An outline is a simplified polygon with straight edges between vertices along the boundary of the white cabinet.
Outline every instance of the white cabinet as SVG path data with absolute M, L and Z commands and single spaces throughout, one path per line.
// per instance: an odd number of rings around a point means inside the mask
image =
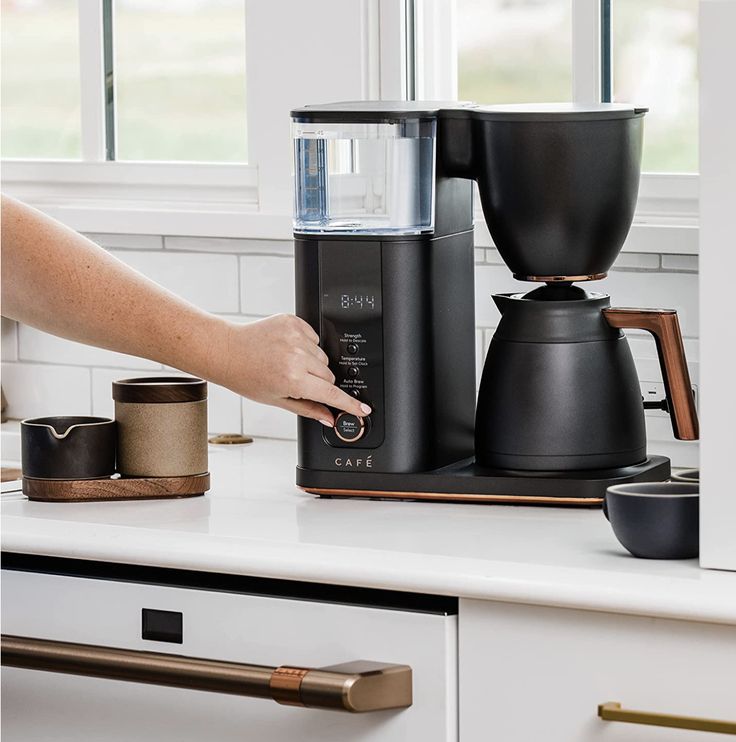
M 367 607 L 361 605 L 288 599 L 164 585 L 3 570 L 2 628 L 4 634 L 174 654 L 259 665 L 321 667 L 359 659 L 411 665 L 413 672 L 413 705 L 408 709 L 357 714 L 282 706 L 269 699 L 258 699 L 21 669 L 2 668 L 2 734 L 4 742 L 122 741 L 188 742 L 197 740 L 279 742 L 285 741 L 356 742 L 445 742 L 457 739 L 457 616 L 440 613 Z M 141 615 L 144 608 L 182 613 L 183 639 L 181 645 L 141 639 Z
M 601 720 L 597 716 L 598 704 L 617 700 L 627 709 L 736 721 L 736 626 L 708 624 L 541 607 L 463 600 L 459 608 L 460 739 L 464 742 L 704 742 L 721 738 L 715 734 Z

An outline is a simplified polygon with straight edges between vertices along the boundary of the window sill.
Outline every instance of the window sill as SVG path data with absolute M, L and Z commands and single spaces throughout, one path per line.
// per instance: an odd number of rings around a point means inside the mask
M 188 163 L 137 163 L 21 162 L 5 161 L 3 165 L 3 189 L 80 232 L 114 234 L 136 234 L 271 240 L 290 240 L 292 236 L 291 214 L 280 210 L 270 213 L 260 212 L 258 202 L 258 173 L 255 167 L 243 165 L 203 165 Z M 698 255 L 698 175 L 644 175 L 641 182 L 637 214 L 622 252 Z M 481 215 L 480 201 L 476 196 L 475 212 L 476 242 L 477 247 L 492 247 L 493 243 Z M 288 204 L 289 196 L 285 191 L 277 203 Z

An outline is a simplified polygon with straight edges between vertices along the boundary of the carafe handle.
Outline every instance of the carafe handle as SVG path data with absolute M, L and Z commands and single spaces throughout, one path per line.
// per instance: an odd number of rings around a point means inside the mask
M 699 436 L 699 426 L 677 313 L 676 310 L 627 308 L 607 308 L 602 311 L 608 323 L 614 328 L 627 329 L 641 329 L 650 332 L 655 339 L 675 438 L 682 440 L 697 440 Z

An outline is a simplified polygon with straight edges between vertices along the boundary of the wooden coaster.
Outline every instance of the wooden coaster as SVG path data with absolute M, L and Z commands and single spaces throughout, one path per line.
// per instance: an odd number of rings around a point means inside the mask
M 22 474 L 21 469 L 15 468 L 10 468 L 2 467 L 0 470 L 0 481 L 5 482 L 14 481 L 20 479 Z
M 140 500 L 202 496 L 210 487 L 210 473 L 204 473 L 199 475 L 172 477 L 127 478 L 79 480 L 54 480 L 23 477 L 22 491 L 30 500 L 53 502 L 103 501 L 110 500 Z

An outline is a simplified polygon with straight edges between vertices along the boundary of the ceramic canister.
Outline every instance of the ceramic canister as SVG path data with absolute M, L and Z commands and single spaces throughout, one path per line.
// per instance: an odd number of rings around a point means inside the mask
M 207 385 L 205 381 L 191 377 L 126 378 L 112 383 L 118 434 L 117 469 L 124 476 L 151 477 L 185 476 L 205 473 L 208 469 L 207 430 Z

